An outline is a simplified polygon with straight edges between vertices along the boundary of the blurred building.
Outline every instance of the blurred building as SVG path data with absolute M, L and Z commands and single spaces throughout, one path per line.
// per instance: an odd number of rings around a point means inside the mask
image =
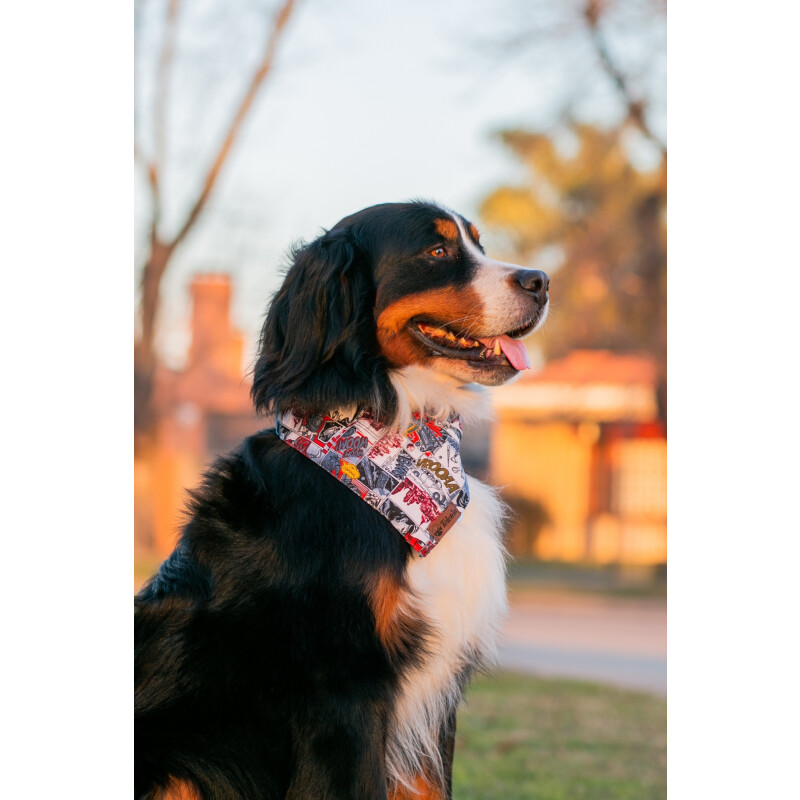
M 607 351 L 574 351 L 563 359 L 552 361 L 538 374 L 526 375 L 494 394 L 497 422 L 492 433 L 489 473 L 493 484 L 503 487 L 503 494 L 516 514 L 509 543 L 512 553 L 541 559 L 634 565 L 654 565 L 666 563 L 666 431 L 657 417 L 655 364 L 648 356 L 615 354 Z
M 655 366 L 647 356 L 624 356 L 604 351 L 575 351 L 565 358 L 551 362 L 538 374 L 527 374 L 492 395 L 497 419 L 493 425 L 472 426 L 465 437 L 464 461 L 471 474 L 500 486 L 515 515 L 508 544 L 515 555 L 550 560 L 649 565 L 666 562 L 666 440 L 664 426 L 657 420 Z M 243 335 L 230 324 L 231 285 L 228 275 L 203 274 L 192 280 L 191 342 L 186 367 L 178 371 L 161 368 L 157 378 L 155 400 L 158 416 L 158 448 L 153 458 L 135 464 L 136 548 L 139 555 L 166 556 L 175 545 L 188 490 L 196 486 L 212 458 L 236 447 L 243 438 L 267 426 L 269 421 L 255 417 L 250 398 L 250 380 L 243 375 Z
M 242 334 L 232 326 L 230 318 L 231 286 L 230 276 L 219 274 L 196 275 L 191 284 L 192 307 L 190 348 L 185 369 L 178 371 L 161 368 L 156 379 L 155 401 L 158 417 L 158 445 L 154 460 L 136 466 L 137 504 L 149 511 L 149 530 L 137 530 L 138 550 L 151 550 L 155 556 L 164 556 L 173 549 L 182 520 L 181 514 L 186 498 L 186 490 L 196 486 L 204 469 L 213 458 L 236 447 L 244 437 L 266 426 L 264 419 L 255 416 L 249 394 L 250 384 L 243 371 L 244 340 Z

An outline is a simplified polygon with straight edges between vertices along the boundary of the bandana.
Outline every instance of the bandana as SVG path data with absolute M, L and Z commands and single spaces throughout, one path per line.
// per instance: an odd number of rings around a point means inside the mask
M 291 411 L 276 420 L 276 432 L 283 441 L 312 460 L 357 494 L 369 505 L 384 516 L 424 558 L 460 517 L 469 500 L 469 491 L 460 456 L 462 431 L 460 417 L 456 414 L 441 422 L 415 412 L 408 427 L 388 429 L 368 411 L 352 417 L 346 417 L 335 411 L 329 416 L 317 413 L 306 416 Z

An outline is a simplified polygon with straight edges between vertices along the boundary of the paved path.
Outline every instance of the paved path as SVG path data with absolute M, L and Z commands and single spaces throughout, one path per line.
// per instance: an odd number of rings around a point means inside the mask
M 627 599 L 539 590 L 511 592 L 511 613 L 504 627 L 500 658 L 500 667 L 539 675 L 578 678 L 666 695 L 667 687 L 666 638 L 666 601 L 650 599 Z
M 511 612 L 504 626 L 499 667 L 536 675 L 583 679 L 666 695 L 667 685 L 666 640 L 666 602 L 662 600 L 608 598 L 597 595 L 569 593 L 552 590 L 511 591 Z M 144 581 L 137 579 L 134 587 L 137 592 Z

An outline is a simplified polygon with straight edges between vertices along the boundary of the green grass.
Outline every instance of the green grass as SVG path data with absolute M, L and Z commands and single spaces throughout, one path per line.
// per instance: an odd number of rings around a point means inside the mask
M 466 706 L 460 711 L 454 765 L 454 800 L 633 800 L 666 799 L 666 700 L 654 696 L 573 681 L 534 678 L 502 673 L 494 677 L 476 679 L 468 695 Z

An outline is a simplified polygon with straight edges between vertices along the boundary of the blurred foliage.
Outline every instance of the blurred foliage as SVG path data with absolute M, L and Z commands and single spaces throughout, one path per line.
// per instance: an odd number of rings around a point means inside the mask
M 601 348 L 619 351 L 643 351 L 653 355 L 666 374 L 666 156 L 657 168 L 645 171 L 633 165 L 631 141 L 636 141 L 629 125 L 610 130 L 572 121 L 564 129 L 549 135 L 522 130 L 509 130 L 499 135 L 524 167 L 526 179 L 522 185 L 497 187 L 483 202 L 480 213 L 486 226 L 505 237 L 510 257 L 523 264 L 540 267 L 552 275 L 551 315 L 540 341 L 547 356 L 558 357 L 575 348 Z
M 551 680 L 503 673 L 494 678 L 479 677 L 468 694 L 465 708 L 459 714 L 454 766 L 453 800 L 570 800 L 587 797 L 596 800 L 649 799 L 666 798 L 666 699 L 645 694 L 567 680 Z
M 535 549 L 540 533 L 545 526 L 553 523 L 546 508 L 542 503 L 515 492 L 503 492 L 503 498 L 511 510 L 506 545 L 511 553 L 530 557 L 535 553 Z

